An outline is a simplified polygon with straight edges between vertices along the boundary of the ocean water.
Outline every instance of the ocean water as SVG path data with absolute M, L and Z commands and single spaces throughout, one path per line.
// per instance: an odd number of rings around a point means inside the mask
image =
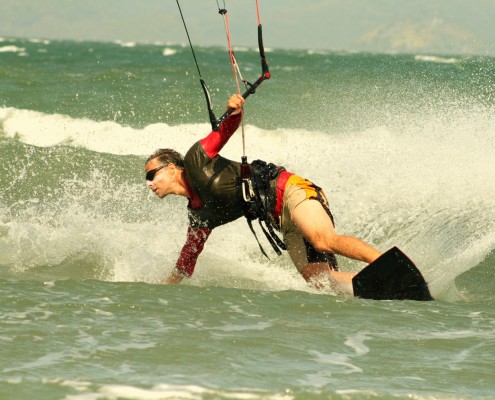
M 189 47 L 164 44 L 106 43 L 0 38 L 0 399 L 486 399 L 495 398 L 495 171 L 495 58 L 422 54 L 376 54 L 266 49 L 272 75 L 246 102 L 245 136 L 248 159 L 260 158 L 279 163 L 322 186 L 327 192 L 339 232 L 358 236 L 383 251 L 397 244 L 413 259 L 428 280 L 435 302 L 361 300 L 308 289 L 286 255 L 264 259 L 245 222 L 241 220 L 216 230 L 209 239 L 192 278 L 176 286 L 158 284 L 173 268 L 188 227 L 184 198 L 157 199 L 144 185 L 144 161 L 158 147 L 172 147 L 182 152 L 210 131 L 204 100 Z M 195 48 L 203 77 L 209 85 L 217 115 L 223 114 L 228 96 L 236 90 L 225 48 Z M 253 82 L 260 74 L 258 49 L 235 49 L 244 77 Z M 222 153 L 237 160 L 242 154 L 241 134 L 235 134 Z M 341 270 L 359 271 L 363 264 L 340 258 Z

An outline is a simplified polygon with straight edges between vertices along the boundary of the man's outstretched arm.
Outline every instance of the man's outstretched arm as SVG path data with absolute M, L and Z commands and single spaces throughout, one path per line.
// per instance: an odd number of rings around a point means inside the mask
M 204 245 L 210 234 L 213 229 L 207 228 L 196 228 L 188 227 L 186 242 L 183 247 L 175 267 L 171 274 L 162 282 L 164 283 L 175 284 L 180 282 L 185 277 L 189 277 L 193 274 L 197 260 L 204 247 Z

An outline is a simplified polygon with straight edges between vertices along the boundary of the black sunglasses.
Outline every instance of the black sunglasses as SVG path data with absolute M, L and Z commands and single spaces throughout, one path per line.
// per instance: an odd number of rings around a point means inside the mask
M 155 176 L 158 171 L 166 167 L 171 164 L 165 164 L 167 165 L 163 165 L 151 170 L 146 173 L 146 181 L 153 181 Z

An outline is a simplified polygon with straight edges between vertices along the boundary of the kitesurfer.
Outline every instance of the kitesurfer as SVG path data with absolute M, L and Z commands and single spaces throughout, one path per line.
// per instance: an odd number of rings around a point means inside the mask
M 326 281 L 334 287 L 350 285 L 354 273 L 338 271 L 335 254 L 370 263 L 380 256 L 380 252 L 356 237 L 337 234 L 327 200 L 323 190 L 311 182 L 278 166 L 257 160 L 251 164 L 250 190 L 252 199 L 247 199 L 243 190 L 242 164 L 225 158 L 218 154 L 239 126 L 244 98 L 236 93 L 229 100 L 227 106 L 234 111 L 220 125 L 218 129 L 192 145 L 184 157 L 173 149 L 161 149 L 156 151 L 147 159 L 145 167 L 147 187 L 161 198 L 174 194 L 188 198 L 189 223 L 186 242 L 182 249 L 175 268 L 163 283 L 178 283 L 185 277 L 189 277 L 193 274 L 198 257 L 213 229 L 244 216 L 249 220 L 258 219 L 263 220 L 271 232 L 273 227 L 281 233 L 291 259 L 305 280 L 320 288 Z

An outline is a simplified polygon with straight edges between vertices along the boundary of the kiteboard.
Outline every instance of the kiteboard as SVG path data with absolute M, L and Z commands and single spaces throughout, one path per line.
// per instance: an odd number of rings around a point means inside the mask
M 352 283 L 354 292 L 354 296 L 367 299 L 382 300 L 406 300 L 429 301 L 433 299 L 429 290 L 428 285 L 421 273 L 412 261 L 397 247 L 393 247 L 354 276 Z

